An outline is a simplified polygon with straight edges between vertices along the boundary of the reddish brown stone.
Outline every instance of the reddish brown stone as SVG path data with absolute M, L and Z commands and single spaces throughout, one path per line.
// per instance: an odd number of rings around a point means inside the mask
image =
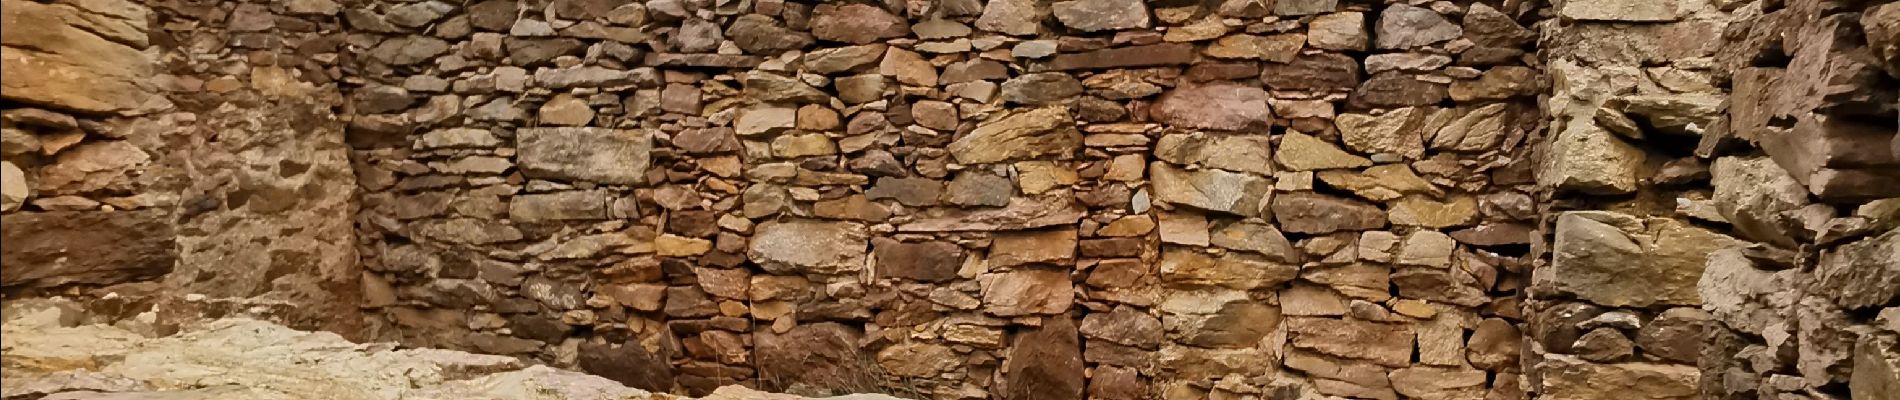
M 1414 76 L 1396 72 L 1385 72 L 1374 76 L 1361 84 L 1352 94 L 1348 103 L 1354 109 L 1392 108 L 1437 104 L 1448 96 L 1448 85 L 1418 80 Z
M 1145 349 L 1154 349 L 1161 345 L 1163 332 L 1160 320 L 1136 309 L 1127 307 L 1117 307 L 1114 311 L 1103 313 L 1092 313 L 1085 317 L 1079 331 L 1087 337 Z
M 1270 88 L 1277 90 L 1299 90 L 1342 91 L 1351 90 L 1359 85 L 1360 63 L 1348 55 L 1325 53 L 1323 54 L 1303 55 L 1288 63 L 1267 63 L 1261 69 L 1260 79 Z
M 954 279 L 964 257 L 963 249 L 955 244 L 941 241 L 911 242 L 902 242 L 888 238 L 879 237 L 872 240 L 877 262 L 878 274 L 880 278 L 902 278 L 930 282 L 939 282 Z
M 814 389 L 827 389 L 837 392 L 856 392 L 868 388 L 877 387 L 869 355 L 860 353 L 857 346 L 862 335 L 858 330 L 840 324 L 827 322 L 800 325 L 783 334 L 775 334 L 768 331 L 755 332 L 755 356 L 763 390 L 782 391 L 795 384 Z
M 1057 55 L 1050 61 L 1032 66 L 1031 71 L 1054 71 L 1088 69 L 1098 69 L 1181 65 L 1191 63 L 1195 57 L 1194 45 L 1182 43 L 1170 43 L 1142 46 L 1126 47 Z
M 1267 93 L 1258 87 L 1228 83 L 1212 83 L 1208 84 L 1178 87 L 1163 95 L 1150 110 L 1155 120 L 1167 124 L 1184 127 L 1225 130 L 1257 129 L 1267 127 L 1272 121 L 1271 111 L 1266 102 Z
M 1115 238 L 1113 239 L 1100 239 L 1084 240 L 1080 242 L 1080 254 L 1085 257 L 1138 257 L 1147 241 L 1142 238 Z
M 1080 341 L 1075 322 L 1064 314 L 1045 318 L 1041 327 L 1028 328 L 1016 336 L 1008 352 L 1007 369 L 1003 377 L 1003 398 L 1009 400 L 1080 400 L 1084 393 L 1084 367 Z
M 0 252 L 0 263 L 6 267 L 0 270 L 0 284 L 9 287 L 49 287 L 70 284 L 104 285 L 157 278 L 171 271 L 178 258 L 170 214 L 159 208 L 130 211 L 98 212 L 23 212 L 10 214 L 0 221 L 0 237 L 4 237 Z
M 630 342 L 617 347 L 589 342 L 583 342 L 579 349 L 577 363 L 581 370 L 619 382 L 628 386 L 650 391 L 663 392 L 672 389 L 674 378 L 672 366 L 663 355 L 656 355 L 648 352 L 637 343 Z

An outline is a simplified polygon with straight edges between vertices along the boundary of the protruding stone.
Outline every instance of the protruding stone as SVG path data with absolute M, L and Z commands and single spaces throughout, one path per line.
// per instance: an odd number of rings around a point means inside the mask
M 1457 38 L 1462 35 L 1462 29 L 1432 10 L 1403 4 L 1394 4 L 1381 11 L 1374 37 L 1377 47 L 1381 49 L 1411 49 Z
M 865 264 L 867 233 L 861 224 L 846 222 L 826 222 L 811 220 L 768 221 L 756 226 L 754 235 L 749 242 L 748 256 L 768 272 L 780 274 L 797 273 L 830 274 L 855 272 L 862 269 Z

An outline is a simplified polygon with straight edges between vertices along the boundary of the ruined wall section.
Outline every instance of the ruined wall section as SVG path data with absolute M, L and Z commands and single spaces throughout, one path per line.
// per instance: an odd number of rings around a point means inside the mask
M 1212 396 L 1415 398 L 1518 398 L 1519 291 L 1533 210 L 1529 149 L 1541 120 L 1532 99 L 1546 87 L 1531 52 L 1536 9 L 1522 2 L 1392 4 L 1325 0 L 1151 2 L 1125 0 L 872 2 L 489 0 L 460 5 L 435 1 L 350 3 L 337 12 L 349 31 L 338 55 L 348 82 L 349 141 L 364 207 L 356 222 L 364 253 L 366 305 L 392 321 L 382 332 L 405 343 L 518 355 L 607 375 L 635 386 L 700 393 L 728 382 L 803 393 L 882 391 L 929 398 L 1201 398 Z
M 1643 393 L 1654 398 L 1888 398 L 1896 386 L 1893 338 L 1893 277 L 1900 260 L 1893 251 L 1895 220 L 1890 198 L 1900 193 L 1895 162 L 1895 84 L 1891 72 L 1892 21 L 1881 17 L 1886 2 L 1785 1 L 1572 1 L 1555 4 L 1540 47 L 1555 83 L 1545 109 L 1551 117 L 1552 138 L 1540 151 L 1538 182 L 1551 193 L 1542 214 L 1538 264 L 1527 304 L 1530 383 L 1533 395 L 1556 398 L 1617 398 L 1622 393 Z
M 352 216 L 354 189 L 334 105 L 342 98 L 336 88 L 335 47 L 320 44 L 338 38 L 339 23 L 307 10 L 261 8 L 225 2 L 25 1 L 5 2 L 5 159 L 6 163 L 5 286 L 9 296 L 77 295 L 112 319 L 155 310 L 160 322 L 233 313 L 256 313 L 298 328 L 330 330 L 354 336 L 362 330 Z

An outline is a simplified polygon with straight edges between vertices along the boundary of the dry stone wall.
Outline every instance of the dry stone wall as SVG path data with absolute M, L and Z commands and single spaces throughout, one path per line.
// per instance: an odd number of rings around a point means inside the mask
M 700 392 L 731 382 L 805 393 L 877 390 L 931 398 L 1097 399 L 1345 396 L 1382 399 L 1518 397 L 1518 302 L 1533 211 L 1528 141 L 1541 122 L 1533 99 L 1545 87 L 1524 22 L 1537 18 L 1527 2 L 1394 4 L 1303 0 L 1168 3 L 1129 0 L 876 2 L 490 1 L 467 4 L 383 2 L 346 7 L 351 144 L 364 210 L 357 220 L 365 257 L 366 306 L 393 318 L 389 330 L 411 344 L 521 355 L 596 372 L 648 389 Z
M 1652 398 L 1892 399 L 1896 392 L 1896 297 L 1895 208 L 1891 198 L 1900 192 L 1896 142 L 1894 30 L 1900 3 L 1792 0 L 1788 1 L 1573 1 L 1556 5 L 1559 14 L 1542 45 L 1555 86 L 1547 106 L 1554 132 L 1540 167 L 1539 182 L 1552 193 L 1541 222 L 1545 239 L 1527 303 L 1531 391 L 1547 398 L 1621 398 L 1619 393 L 1642 393 Z
M 932 399 L 1363 399 L 1878 398 L 1900 386 L 1894 290 L 1900 280 L 1896 222 L 1896 4 L 1877 1 L 1767 1 L 955 0 L 796 2 L 779 0 L 161 1 L 4 0 L 4 287 L 7 298 L 75 294 L 103 321 L 138 315 L 138 325 L 233 315 L 262 316 L 358 338 L 496 354 L 592 373 L 644 390 L 702 395 L 729 383 L 808 395 L 872 391 Z

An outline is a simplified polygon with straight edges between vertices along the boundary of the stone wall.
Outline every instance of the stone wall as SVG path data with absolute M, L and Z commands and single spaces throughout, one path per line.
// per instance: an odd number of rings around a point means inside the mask
M 877 390 L 931 398 L 1175 398 L 1332 395 L 1391 399 L 1517 397 L 1517 292 L 1533 215 L 1528 151 L 1543 79 L 1528 53 L 1536 36 L 1518 21 L 1536 18 L 1525 3 L 1394 5 L 1308 0 L 1151 3 L 1125 0 L 866 3 L 525 1 L 495 0 L 467 4 L 389 2 L 346 7 L 349 132 L 364 211 L 359 217 L 367 305 L 392 318 L 388 332 L 406 343 L 521 355 L 597 372 L 643 387 L 701 392 L 732 382 L 803 393 Z
M 1900 167 L 1895 150 L 1894 31 L 1900 7 L 1890 2 L 1783 1 L 1576 1 L 1557 5 L 1558 17 L 1542 44 L 1555 85 L 1547 107 L 1555 134 L 1545 151 L 1539 178 L 1551 199 L 1541 214 L 1549 256 L 1538 260 L 1527 306 L 1532 391 L 1548 398 L 1615 398 L 1634 391 L 1656 398 L 1756 399 L 1893 398 L 1900 372 L 1894 338 L 1900 317 L 1894 282 L 1900 269 L 1896 208 L 1891 197 L 1900 194 Z
M 700 394 L 730 383 L 809 395 L 874 391 L 916 398 L 1080 399 L 1323 398 L 1411 399 L 1865 397 L 1900 385 L 1893 334 L 1900 261 L 1895 198 L 1895 6 L 1874 1 L 1675 1 L 969 0 L 874 2 L 523 0 L 282 2 L 5 0 L 6 296 L 80 294 L 91 307 L 182 318 L 246 312 L 371 340 L 507 355 L 605 376 L 632 387 Z

